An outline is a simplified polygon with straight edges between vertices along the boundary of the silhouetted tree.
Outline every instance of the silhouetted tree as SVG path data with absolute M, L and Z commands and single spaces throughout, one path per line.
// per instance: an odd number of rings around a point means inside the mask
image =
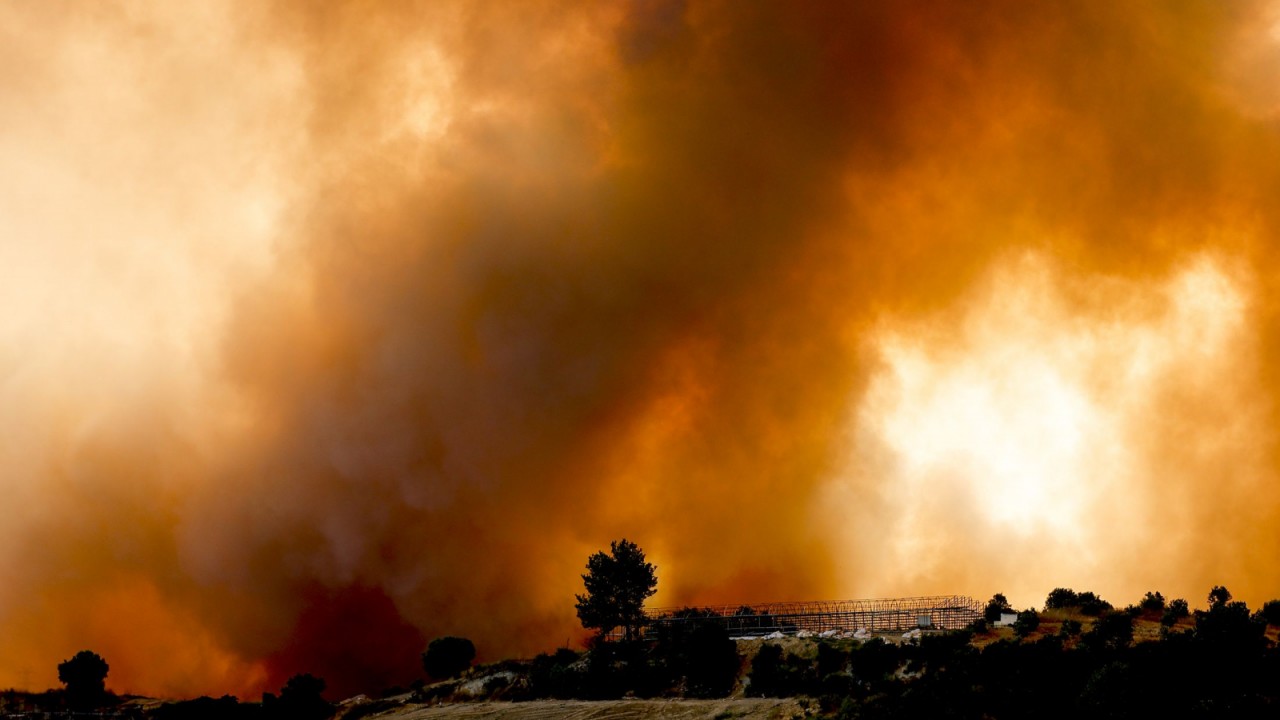
M 278 698 L 274 703 L 269 703 L 274 707 L 268 708 L 264 701 L 264 709 L 285 720 L 321 720 L 333 714 L 333 706 L 323 698 L 322 694 L 326 688 L 326 681 L 308 673 L 296 675 L 290 678 L 282 688 Z
M 1269 625 L 1280 625 L 1280 600 L 1270 600 L 1264 603 L 1259 613 L 1262 619 Z
M 984 619 L 988 622 L 995 622 L 999 621 L 1002 613 L 1012 612 L 1012 607 L 1005 596 L 1001 593 L 995 593 L 984 609 Z
M 1225 586 L 1214 586 L 1208 594 L 1208 600 L 1211 608 L 1218 606 L 1223 606 L 1230 602 L 1233 596 Z
M 476 649 L 471 640 L 460 637 L 447 636 L 434 639 L 430 642 L 426 651 L 422 653 L 422 665 L 427 674 L 436 679 L 441 680 L 458 676 L 470 667 L 476 655 Z
M 1151 612 L 1159 612 L 1164 610 L 1166 605 L 1165 599 L 1159 591 L 1153 592 L 1148 591 L 1144 596 L 1140 604 L 1141 610 Z
M 1055 588 L 1048 594 L 1045 604 L 1045 609 L 1059 609 L 1077 607 L 1079 603 L 1077 594 L 1073 590 L 1066 588 Z
M 1082 614 L 1093 616 L 1098 616 L 1113 609 L 1112 604 L 1102 599 L 1094 593 L 1089 591 L 1085 591 L 1077 594 L 1077 604 Z
M 83 650 L 70 659 L 58 665 L 58 678 L 66 687 L 68 705 L 74 710 L 87 710 L 99 707 L 106 697 L 105 680 L 109 670 L 109 665 L 103 658 L 91 651 Z
M 584 628 L 597 629 L 602 638 L 615 628 L 622 627 L 625 640 L 635 640 L 645 619 L 643 608 L 644 601 L 655 593 L 657 581 L 654 566 L 646 561 L 643 551 L 635 544 L 624 539 L 611 543 L 611 553 L 598 552 L 589 557 L 587 565 L 588 572 L 582 576 L 586 591 L 586 595 L 575 595 L 577 614 Z

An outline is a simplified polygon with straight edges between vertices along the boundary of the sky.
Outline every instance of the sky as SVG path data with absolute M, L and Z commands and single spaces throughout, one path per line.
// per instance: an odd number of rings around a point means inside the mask
M 168 696 L 233 693 L 249 699 L 301 671 L 321 675 L 337 696 L 411 682 L 427 640 L 447 633 L 473 638 L 483 659 L 531 655 L 585 639 L 572 608 L 587 556 L 621 537 L 637 542 L 658 568 L 658 606 L 1004 592 L 1017 607 L 1039 606 L 1054 586 L 1094 591 L 1122 606 L 1152 589 L 1199 604 L 1216 583 L 1253 605 L 1280 596 L 1280 274 L 1280 5 L 1274 2 L 786 2 L 328 2 L 217 0 L 205 3 L 0 3 L 0 686 L 54 687 L 57 663 L 90 648 L 109 660 L 111 689 Z

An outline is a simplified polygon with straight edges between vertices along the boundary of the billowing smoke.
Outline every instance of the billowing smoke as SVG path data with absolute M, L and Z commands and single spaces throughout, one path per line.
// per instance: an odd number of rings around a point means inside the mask
M 583 639 L 571 607 L 586 555 L 625 535 L 658 564 L 662 605 L 1005 590 L 1018 605 L 1038 604 L 1053 585 L 1073 585 L 1127 603 L 1151 588 L 1197 600 L 1215 582 L 1254 602 L 1280 594 L 1274 579 L 1280 487 L 1274 446 L 1280 311 L 1273 240 L 1280 231 L 1280 15 L 1270 3 L 757 3 L 639 0 L 629 3 L 215 3 L 200 9 L 97 4 L 71 12 L 22 3 L 0 9 L 0 269 L 0 479 L 8 503 L 0 531 L 0 684 L 53 684 L 55 663 L 88 646 L 109 659 L 112 688 L 167 694 L 258 692 L 304 670 L 324 676 L 338 695 L 411 681 L 426 640 L 445 633 L 472 637 L 485 658 L 530 654 Z

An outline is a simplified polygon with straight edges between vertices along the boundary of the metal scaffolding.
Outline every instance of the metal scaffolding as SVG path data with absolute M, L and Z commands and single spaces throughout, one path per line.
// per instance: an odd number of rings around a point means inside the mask
M 686 608 L 662 608 L 647 610 L 647 632 L 659 634 L 677 625 L 695 622 L 713 622 L 723 624 L 731 636 L 759 636 L 773 633 L 794 634 L 803 631 L 818 633 L 829 631 L 898 631 L 919 628 L 946 629 L 961 629 L 982 617 L 983 605 L 968 596 L 942 596 L 836 601 L 790 602 Z

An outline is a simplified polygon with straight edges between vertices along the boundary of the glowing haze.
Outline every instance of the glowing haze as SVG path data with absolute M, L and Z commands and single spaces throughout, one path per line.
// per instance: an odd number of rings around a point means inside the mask
M 1216 582 L 1252 603 L 1279 595 L 1280 398 L 1280 12 L 1269 2 L 637 2 L 623 3 L 10 3 L 0 6 L 0 630 L 0 684 L 54 685 L 56 663 L 87 647 L 109 659 L 113 689 L 175 695 L 261 692 L 304 670 L 324 676 L 339 695 L 412 680 L 425 640 L 444 633 L 473 637 L 485 658 L 531 654 L 581 639 L 571 604 L 587 554 L 622 536 L 638 541 L 659 568 L 661 604 L 1005 591 L 1018 606 L 1037 605 L 1056 584 L 1092 590 L 1123 604 L 1154 588 L 1196 602 Z

